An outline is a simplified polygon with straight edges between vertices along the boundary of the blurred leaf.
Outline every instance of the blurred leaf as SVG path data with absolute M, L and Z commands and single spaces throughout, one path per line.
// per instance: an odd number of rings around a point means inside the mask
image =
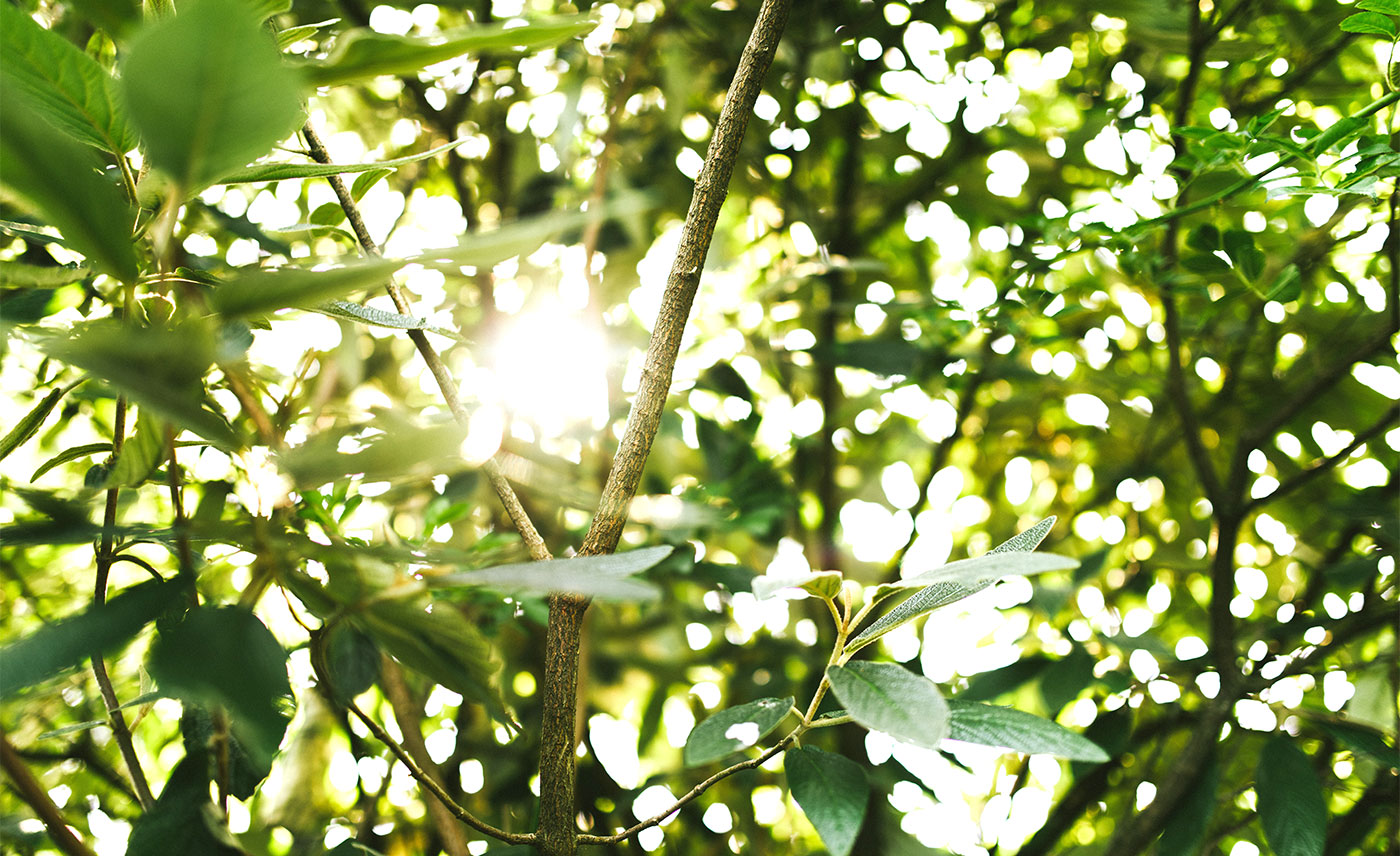
M 12 261 L 0 262 L 0 286 L 30 288 L 53 288 L 81 281 L 92 274 L 90 269 L 84 264 L 39 266 Z
M 186 195 L 191 195 L 224 175 L 267 153 L 273 145 L 290 135 L 302 120 L 302 99 L 297 75 L 284 65 L 272 38 L 259 24 L 246 3 L 235 0 L 200 0 L 181 6 L 178 14 L 142 26 L 123 57 L 121 82 L 132 119 L 140 127 L 150 162 L 171 177 Z
M 394 168 L 422 161 L 459 147 L 465 140 L 459 139 L 416 154 L 379 162 L 350 164 L 292 163 L 260 163 L 238 169 L 224 175 L 217 183 L 222 185 L 244 183 L 258 183 L 359 173 L 381 177 L 392 173 Z M 353 197 L 359 199 L 362 193 Z
M 0 181 L 25 200 L 63 235 L 65 245 L 83 254 L 97 268 L 125 282 L 134 283 L 140 271 L 130 232 L 137 214 L 119 190 L 100 175 L 98 162 L 93 151 L 57 133 L 24 98 L 7 92 L 0 141 Z
M 1217 793 L 1220 775 L 1219 759 L 1212 753 L 1209 763 L 1195 784 L 1170 815 L 1158 844 L 1157 853 L 1191 856 L 1199 852 L 1211 817 L 1218 802 Z
M 429 577 L 425 581 L 433 588 L 464 586 L 481 586 L 505 593 L 527 592 L 541 594 L 565 592 L 608 600 L 655 600 L 659 595 L 659 589 L 651 583 L 627 579 L 660 563 L 673 552 L 674 546 L 661 546 L 608 555 L 590 556 L 513 564 Z
M 720 711 L 701 722 L 689 733 L 684 749 L 684 761 L 687 766 L 696 766 L 720 760 L 734 753 L 751 747 L 775 728 L 790 711 L 794 701 L 791 696 L 784 699 L 766 698 Z
M 128 856 L 166 856 L 177 853 L 205 856 L 242 856 L 243 852 L 232 844 L 225 825 L 219 818 L 220 813 L 210 800 L 210 780 L 203 757 L 187 755 L 172 771 L 154 805 L 138 817 L 132 827 L 126 852 Z
M 103 488 L 122 487 L 138 487 L 159 466 L 166 450 L 166 438 L 167 424 L 142 408 L 138 418 L 133 433 L 126 439 L 103 484 Z
M 843 756 L 825 752 L 815 747 L 794 747 L 784 754 L 784 765 L 791 793 L 833 856 L 849 856 L 863 822 L 869 797 L 869 785 L 864 772 L 858 764 Z
M 57 404 L 76 384 L 52 390 L 31 409 L 0 441 L 0 460 L 2 460 L 32 437 L 39 429 Z
M 826 673 L 834 693 L 855 721 L 869 729 L 885 732 L 895 739 L 925 748 L 936 749 L 943 738 L 948 736 L 948 706 L 934 683 L 924 676 L 915 674 L 898 664 L 857 661 L 846 664 L 829 666 Z
M 1321 786 L 1306 755 L 1298 749 L 1291 737 L 1276 734 L 1265 745 L 1255 772 L 1255 788 L 1257 796 L 1259 818 L 1269 845 L 1278 856 L 1323 856 L 1326 839 L 1326 805 Z
M 1340 29 L 1346 32 L 1362 34 L 1372 34 L 1394 39 L 1397 34 L 1397 25 L 1390 17 L 1370 11 L 1364 11 L 1349 16 L 1340 23 Z
M 431 37 L 413 37 L 376 33 L 366 29 L 357 29 L 338 34 L 335 47 L 325 59 L 311 60 L 299 64 L 309 82 L 317 87 L 338 85 L 381 75 L 405 75 L 415 73 L 428 66 L 466 54 L 495 53 L 516 49 L 539 49 L 552 46 L 597 28 L 598 22 L 589 16 L 560 16 L 535 21 L 522 26 L 508 22 L 473 26 Z
M 967 687 L 957 694 L 959 699 L 978 701 L 989 701 L 1012 692 L 1040 676 L 1055 661 L 1043 654 L 1035 654 L 1022 657 L 1015 662 L 995 670 L 979 673 L 971 677 Z
M 311 309 L 330 299 L 363 289 L 382 287 L 394 272 L 404 266 L 405 262 L 383 259 L 369 259 L 334 268 L 315 271 L 291 267 L 270 270 L 256 269 L 243 272 L 220 284 L 213 292 L 210 299 L 211 307 L 226 316 L 260 315 L 291 307 Z
M 52 623 L 0 649 L 0 698 L 8 698 L 18 691 L 81 664 L 95 653 L 110 653 L 129 641 L 187 590 L 184 581 L 152 581 L 137 585 L 99 606 L 93 606 L 82 614 Z
M 1354 722 L 1317 715 L 1310 717 L 1319 729 L 1345 746 L 1359 757 L 1368 758 L 1387 769 L 1400 769 L 1400 756 L 1395 745 L 1388 741 L 1385 733 L 1371 726 Z
M 833 598 L 839 593 L 843 579 L 842 573 L 835 571 L 823 571 L 787 576 L 758 575 L 752 580 L 752 591 L 757 598 L 764 599 L 771 597 L 778 592 L 787 589 L 797 588 L 823 599 Z
M 310 37 L 321 29 L 340 22 L 341 18 L 332 18 L 314 23 L 296 26 L 278 30 L 276 34 L 279 49 L 284 51 L 297 42 Z
M 86 18 L 107 31 L 114 39 L 123 34 L 132 26 L 141 23 L 141 0 L 70 0 L 71 4 Z
M 324 652 L 326 669 L 331 683 L 329 688 L 335 699 L 344 705 L 372 686 L 380 675 L 381 655 L 379 649 L 367 635 L 347 622 L 338 622 L 325 631 Z
M 1230 257 L 1240 275 L 1248 281 L 1255 282 L 1263 270 L 1266 261 L 1263 252 L 1257 248 L 1252 234 L 1244 230 L 1228 230 L 1223 236 L 1225 251 Z
M 383 432 L 367 439 L 355 438 L 360 450 L 353 452 L 339 452 L 340 444 L 353 435 L 327 431 L 300 446 L 283 452 L 277 459 L 279 467 L 289 474 L 297 484 L 310 487 L 338 480 L 350 475 L 360 475 L 367 480 L 400 479 L 417 473 L 430 475 L 450 462 L 460 461 L 460 446 L 466 435 L 466 428 L 454 422 L 425 426 L 406 423 L 387 425 Z
M 139 145 L 138 136 L 115 100 L 113 79 L 99 64 L 61 36 L 41 26 L 15 5 L 0 3 L 0 46 L 6 61 L 0 64 L 0 86 L 7 90 L 23 90 L 29 105 L 47 121 L 72 139 L 119 156 Z
M 240 607 L 203 606 L 189 613 L 182 622 L 161 630 L 148 655 L 147 668 L 163 692 L 194 704 L 223 708 L 229 714 L 233 731 L 258 767 L 266 769 L 276 754 L 291 717 L 285 710 L 292 698 L 287 675 L 287 653 L 253 613 Z
M 998 747 L 1030 754 L 1048 754 L 1073 760 L 1101 763 L 1110 759 L 1106 752 L 1088 739 L 1053 722 L 1016 709 L 954 699 L 948 701 L 950 712 L 950 738 L 966 742 Z
M 238 439 L 222 417 L 204 407 L 203 376 L 214 360 L 214 333 L 201 318 L 169 327 L 140 329 L 111 318 L 77 324 L 66 333 L 47 333 L 36 339 L 39 347 L 54 358 L 83 369 L 113 385 L 138 403 L 183 428 L 190 429 L 226 451 L 239 445 Z
M 406 330 L 424 330 L 463 342 L 461 335 L 453 331 L 431 325 L 424 319 L 343 301 L 332 301 L 317 307 L 314 311 L 332 317 L 387 328 Z

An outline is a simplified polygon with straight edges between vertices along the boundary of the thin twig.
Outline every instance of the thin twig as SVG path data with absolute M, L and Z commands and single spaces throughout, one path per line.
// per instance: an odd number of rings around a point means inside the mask
M 44 825 L 54 845 L 67 856 L 95 856 L 95 852 L 78 838 L 64 820 L 61 813 L 47 792 L 24 763 L 18 752 L 8 739 L 5 731 L 0 731 L 0 767 L 6 774 L 16 795 L 32 809 Z
M 1246 506 L 1246 512 L 1253 511 L 1306 485 L 1316 478 L 1331 470 L 1347 458 L 1357 449 L 1390 427 L 1400 416 L 1400 405 L 1393 405 L 1378 421 L 1360 433 L 1347 445 L 1335 454 L 1317 461 L 1280 484 L 1274 491 L 1265 496 L 1254 499 Z
M 101 652 L 92 652 L 92 668 L 119 751 L 127 768 L 139 805 L 148 810 L 154 803 L 154 799 L 135 750 L 134 742 Z M 113 486 L 107 491 L 103 522 L 103 532 L 96 556 L 93 606 L 97 607 L 105 604 L 110 570 L 114 560 L 113 541 L 118 505 L 119 487 Z M 114 460 L 119 456 L 124 440 L 127 404 L 124 396 L 117 399 L 113 428 L 112 455 Z
M 489 481 L 534 559 L 543 560 L 551 558 L 551 554 L 516 494 L 493 458 L 482 464 Z M 436 381 L 446 404 L 458 422 L 464 425 L 469 421 L 469 415 L 461 401 L 457 385 L 423 330 L 407 330 L 408 334 Z M 369 232 L 352 194 L 340 175 L 334 174 L 327 178 L 359 242 L 367 255 L 378 257 L 382 255 L 380 248 Z M 330 156 L 309 121 L 302 129 L 311 157 L 320 164 L 331 164 Z M 391 280 L 386 284 L 386 289 L 398 312 L 409 315 L 411 308 L 400 287 Z
M 620 843 L 638 834 L 648 828 L 660 825 L 664 820 L 674 814 L 718 782 L 736 773 L 758 767 L 776 755 L 785 750 L 796 740 L 798 735 L 794 732 L 756 757 L 736 764 L 714 774 L 690 790 L 665 811 L 624 830 L 609 836 L 578 835 L 578 845 L 608 845 Z

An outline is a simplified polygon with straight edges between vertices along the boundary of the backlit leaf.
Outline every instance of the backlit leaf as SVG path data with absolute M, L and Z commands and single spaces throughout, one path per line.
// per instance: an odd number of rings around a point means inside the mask
M 773 730 L 790 711 L 794 701 L 792 696 L 784 699 L 766 698 L 720 711 L 704 720 L 693 729 L 687 738 L 684 750 L 684 758 L 686 766 L 695 766 L 717 761 L 754 745 Z
M 508 593 L 526 592 L 540 594 L 566 592 L 609 600 L 655 600 L 659 595 L 659 589 L 654 584 L 629 578 L 658 564 L 673 552 L 673 547 L 661 546 L 614 554 L 520 563 L 430 577 L 426 581 L 434 588 L 461 586 L 480 586 Z
M 258 163 L 231 172 L 219 179 L 218 184 L 256 183 L 337 175 L 391 171 L 395 168 L 429 159 L 461 145 L 466 140 L 457 140 L 420 153 L 380 162 L 348 164 L 292 163 Z
M 856 722 L 870 729 L 885 732 L 897 740 L 935 750 L 943 738 L 948 736 L 948 705 L 932 681 L 897 664 L 858 661 L 829 667 L 827 673 L 833 692 Z

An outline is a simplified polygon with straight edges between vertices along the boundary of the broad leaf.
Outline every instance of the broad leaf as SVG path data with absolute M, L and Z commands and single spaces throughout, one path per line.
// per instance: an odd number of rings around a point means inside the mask
M 261 27 L 246 3 L 236 0 L 198 0 L 180 7 L 180 13 L 143 27 L 124 56 L 121 79 L 131 116 L 142 132 L 149 160 L 173 179 L 187 196 L 260 156 L 294 131 L 303 116 L 300 83 L 295 72 L 285 66 L 270 34 Z
M 236 170 L 223 176 L 217 183 L 226 184 L 270 182 L 292 179 L 314 178 L 342 174 L 365 173 L 399 167 L 428 159 L 461 145 L 465 140 L 457 140 L 420 153 L 376 163 L 338 164 L 303 163 L 259 163 Z
M 1390 15 L 1400 16 L 1400 0 L 1361 0 L 1355 5 L 1358 9 Z
M 960 741 L 1004 748 L 1029 754 L 1048 754 L 1072 760 L 1103 763 L 1110 757 L 1092 741 L 1049 720 L 1012 708 L 952 699 L 948 703 L 951 715 L 949 737 Z
M 1369 11 L 1364 11 L 1352 15 L 1344 19 L 1340 24 L 1340 29 L 1346 32 L 1362 34 L 1372 34 L 1394 39 L 1397 33 L 1397 26 L 1395 21 L 1385 15 Z
M 131 233 L 137 212 L 119 190 L 100 175 L 95 152 L 57 133 L 23 97 L 13 97 L 6 92 L 0 128 L 0 181 L 21 197 L 63 236 L 63 244 L 85 255 L 92 265 L 124 282 L 134 283 L 140 273 Z
M 200 854 L 204 856 L 243 856 L 243 851 L 232 844 L 225 826 L 218 822 L 219 811 L 211 801 L 207 759 L 201 755 L 186 755 L 171 773 L 154 805 L 139 816 L 133 825 L 126 850 L 127 856 L 167 856 L 171 854 Z
M 1325 847 L 1327 814 L 1324 795 L 1318 779 L 1307 756 L 1298 748 L 1290 737 L 1280 735 L 1272 738 L 1265 744 L 1257 766 L 1255 786 L 1259 817 L 1267 840 L 1272 850 L 1279 856 L 1322 856 Z
M 153 581 L 137 585 L 99 606 L 92 607 L 82 614 L 52 623 L 0 649 L 0 698 L 8 698 L 14 693 L 83 663 L 93 654 L 111 652 L 128 641 L 186 591 L 185 583 Z
M 404 266 L 405 262 L 385 259 L 371 259 L 356 262 L 340 267 L 316 271 L 290 267 L 273 270 L 258 269 L 244 272 L 219 285 L 211 295 L 211 306 L 225 316 L 260 315 L 291 307 L 313 309 L 327 300 L 365 289 L 382 287 L 394 272 Z
M 287 675 L 287 653 L 253 613 L 240 607 L 203 607 L 192 611 L 178 624 L 161 630 L 148 656 L 147 668 L 164 693 L 201 706 L 224 708 L 230 716 L 232 730 L 258 767 L 269 767 L 291 718 L 286 710 L 292 697 Z
M 33 107 L 52 125 L 73 139 L 118 156 L 137 147 L 138 136 L 115 101 L 114 80 L 98 63 L 61 36 L 42 27 L 14 4 L 0 4 L 0 48 L 6 60 L 0 64 L 0 83 L 6 90 L 21 89 Z
M 761 575 L 754 578 L 752 588 L 754 595 L 760 599 L 768 598 L 785 589 L 799 589 L 821 598 L 827 599 L 835 597 L 839 593 L 843 579 L 842 573 L 834 571 L 809 572 L 792 576 L 775 576 Z
M 432 37 L 411 37 L 377 33 L 363 29 L 352 30 L 339 36 L 335 47 L 325 59 L 309 61 L 299 65 L 307 80 L 315 86 L 331 86 L 382 75 L 403 75 L 415 73 L 425 67 L 469 53 L 498 52 L 515 49 L 534 50 L 549 47 L 594 29 L 598 21 L 586 16 L 561 16 L 520 25 L 509 22 L 475 26 Z
M 884 732 L 897 740 L 935 750 L 943 738 L 949 736 L 949 718 L 948 705 L 932 681 L 897 664 L 856 661 L 843 666 L 835 665 L 828 668 L 826 673 L 834 693 L 854 720 L 867 728 Z
M 27 264 L 22 262 L 0 262 L 0 286 L 16 288 L 53 288 L 78 282 L 91 275 L 91 270 L 85 265 L 54 265 L 44 266 Z
M 629 578 L 658 564 L 672 553 L 674 548 L 670 546 L 661 546 L 615 554 L 520 563 L 430 577 L 426 581 L 433 587 L 480 586 L 507 593 L 526 592 L 540 594 L 565 592 L 608 600 L 655 600 L 661 592 L 653 584 Z
M 684 761 L 687 766 L 696 766 L 720 760 L 734 753 L 751 747 L 773 730 L 790 711 L 794 701 L 792 696 L 784 699 L 766 698 L 720 711 L 697 725 L 687 738 L 684 750 Z
M 397 479 L 415 475 L 430 476 L 451 462 L 460 461 L 460 448 L 467 429 L 454 422 L 423 427 L 404 421 L 386 426 L 378 436 L 356 441 L 361 448 L 354 452 L 339 451 L 347 436 L 332 431 L 278 455 L 278 464 L 299 486 L 312 487 L 353 475 L 363 476 L 366 480 Z
M 102 486 L 106 488 L 139 486 L 159 465 L 165 453 L 167 424 L 142 408 L 133 433 L 127 437 Z
M 380 651 L 371 638 L 349 623 L 340 621 L 325 632 L 323 652 L 332 695 L 340 702 L 346 703 L 372 686 L 379 676 L 381 661 Z
M 48 334 L 36 340 L 40 348 L 54 358 L 86 370 L 109 383 L 155 413 L 206 438 L 221 448 L 230 449 L 238 445 L 237 437 L 220 416 L 204 408 L 203 377 L 214 359 L 215 335 L 206 323 L 196 320 L 171 327 L 141 329 L 109 318 L 75 325 L 67 334 Z
M 869 798 L 869 785 L 863 769 L 855 762 L 843 756 L 823 751 L 814 747 L 800 747 L 787 750 L 784 757 L 784 765 L 791 793 L 833 856 L 848 856 L 860 831 Z

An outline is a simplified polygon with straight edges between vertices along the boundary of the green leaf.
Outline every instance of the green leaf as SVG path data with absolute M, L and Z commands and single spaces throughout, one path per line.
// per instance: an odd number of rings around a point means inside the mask
M 351 197 L 358 202 L 378 182 L 392 174 L 395 170 L 382 168 L 367 171 L 357 176 L 351 187 Z M 416 157 L 426 157 L 439 151 L 456 145 L 462 141 L 448 145 Z
M 1262 271 L 1266 260 L 1263 252 L 1256 247 L 1252 233 L 1242 230 L 1228 230 L 1223 237 L 1225 251 L 1230 257 L 1240 275 L 1249 282 L 1255 281 Z
M 167 424 L 144 409 L 139 414 L 133 434 L 126 439 L 103 484 L 102 488 L 123 487 L 138 487 L 158 467 L 166 450 L 166 438 Z
M 180 13 L 141 28 L 123 59 L 121 80 L 132 119 L 141 130 L 150 162 L 170 176 L 187 196 L 262 155 L 293 132 L 302 118 L 302 101 L 297 74 L 285 66 L 272 39 L 241 0 L 199 0 L 182 6 Z
M 1339 26 L 1342 31 L 1361 34 L 1372 34 L 1394 39 L 1398 31 L 1395 23 L 1390 17 L 1370 11 L 1364 11 L 1352 15 L 1344 19 Z
M 1323 154 L 1333 147 L 1344 145 L 1353 137 L 1363 133 L 1369 126 L 1366 120 L 1355 116 L 1347 116 L 1334 123 L 1308 143 L 1308 148 L 1313 157 Z
M 785 753 L 784 764 L 790 790 L 794 798 L 816 830 L 832 856 L 848 856 L 862 827 L 869 798 L 869 785 L 863 769 L 855 762 L 843 756 L 823 751 L 814 747 L 794 747 Z
M 974 559 L 960 560 L 906 579 L 894 585 L 900 588 L 925 585 L 848 642 L 846 650 L 851 653 L 869 644 L 897 627 L 933 610 L 966 598 L 993 585 L 997 579 L 1011 575 L 1029 575 L 1074 568 L 1079 563 L 1075 560 L 1055 554 L 1011 553 L 990 553 Z
M 1400 0 L 1361 0 L 1356 5 L 1357 9 L 1389 15 L 1400 16 Z
M 0 66 L 0 85 L 6 90 L 22 90 L 32 107 L 56 128 L 75 140 L 116 155 L 135 149 L 139 142 L 136 132 L 116 102 L 112 77 L 94 60 L 61 36 L 39 25 L 29 15 L 10 3 L 0 4 L 0 48 L 6 59 Z
M 54 288 L 78 282 L 92 274 L 87 265 L 53 265 L 43 266 L 27 264 L 22 262 L 7 261 L 0 263 L 0 286 L 24 288 Z
M 773 730 L 790 711 L 795 699 L 791 697 L 783 699 L 766 698 L 723 710 L 706 719 L 694 728 L 687 738 L 684 750 L 684 761 L 687 766 L 696 766 L 717 761 L 754 745 Z
M 1345 746 L 1359 757 L 1365 757 L 1388 769 L 1400 769 L 1400 757 L 1395 746 L 1388 742 L 1385 733 L 1371 726 L 1346 720 L 1313 717 L 1314 724 L 1322 731 Z
M 87 444 L 67 449 L 45 462 L 31 475 L 30 482 L 35 482 L 43 475 L 55 467 L 68 462 L 98 454 L 109 453 L 112 447 L 110 443 L 98 443 L 94 444 Z
M 460 139 L 423 152 L 380 162 L 351 164 L 287 163 L 259 163 L 230 172 L 222 177 L 216 184 L 258 183 L 358 173 L 375 175 L 381 177 L 391 173 L 394 168 L 426 160 L 460 146 L 466 140 Z M 363 195 L 362 191 L 352 196 L 358 200 Z
M 104 29 L 115 38 L 132 26 L 139 23 L 141 19 L 141 0 L 71 0 L 71 4 L 81 15 Z
M 933 682 L 897 664 L 856 661 L 843 666 L 835 665 L 828 668 L 826 673 L 834 693 L 855 721 L 869 729 L 881 731 L 900 741 L 935 750 L 942 739 L 948 736 L 948 706 Z
M 371 438 L 357 441 L 361 448 L 354 452 L 340 451 L 340 445 L 349 435 L 329 431 L 277 456 L 279 467 L 289 474 L 298 485 L 312 487 L 358 474 L 368 480 L 399 479 L 416 473 L 430 475 L 449 462 L 460 461 L 460 448 L 467 429 L 454 422 L 421 427 L 403 420 L 385 426 L 383 433 Z
M 1011 708 L 955 699 L 948 700 L 951 716 L 949 737 L 960 741 L 1004 748 L 1029 754 L 1048 754 L 1072 760 L 1101 763 L 1109 760 L 1109 756 L 1092 741 L 1049 720 Z
M 8 699 L 16 692 L 81 664 L 95 653 L 107 653 L 115 650 L 128 641 L 186 591 L 185 583 L 153 581 L 135 586 L 100 606 L 94 606 L 82 614 L 49 624 L 27 636 L 0 648 L 0 698 Z
M 1298 265 L 1290 263 L 1281 271 L 1267 294 L 1267 299 L 1285 303 L 1290 302 L 1297 299 L 1301 293 L 1301 277 Z
M 279 49 L 284 51 L 297 42 L 309 37 L 321 29 L 339 22 L 340 18 L 333 18 L 317 22 L 278 30 L 276 34 Z
M 212 292 L 210 303 L 214 309 L 225 316 L 260 315 L 291 307 L 311 309 L 329 299 L 367 288 L 381 287 L 395 271 L 404 266 L 406 262 L 387 259 L 368 259 L 337 268 L 315 271 L 289 267 L 273 270 L 258 269 L 245 272 L 223 283 Z
M 391 655 L 407 667 L 484 706 L 489 714 L 507 726 L 518 727 L 499 690 L 498 681 L 501 662 L 480 630 L 451 604 L 431 602 L 426 596 L 375 601 L 352 619 Z
M 653 584 L 628 578 L 657 565 L 673 552 L 674 546 L 660 546 L 615 554 L 510 564 L 479 570 L 460 572 L 431 577 L 426 580 L 433 588 L 464 586 L 480 586 L 507 593 L 525 592 L 543 594 L 566 592 L 609 600 L 655 600 L 661 592 Z
M 173 327 L 137 328 L 111 318 L 76 324 L 66 333 L 50 333 L 37 338 L 37 345 L 52 357 L 85 370 L 115 386 L 138 403 L 183 428 L 187 428 L 226 450 L 239 446 L 238 438 L 221 417 L 203 406 L 203 374 L 213 363 L 215 336 L 208 323 L 196 319 Z
M 355 29 L 339 35 L 335 47 L 326 58 L 298 64 L 313 86 L 332 86 L 381 75 L 404 75 L 414 73 L 428 66 L 470 53 L 499 52 L 510 50 L 536 50 L 552 46 L 592 30 L 598 22 L 589 16 L 561 16 L 534 21 L 522 27 L 508 22 L 474 26 L 432 37 L 411 37 L 376 33 L 365 29 Z
M 388 328 L 407 330 L 423 330 L 461 341 L 461 336 L 455 332 L 429 324 L 425 319 L 343 301 L 332 301 L 317 307 L 314 311 L 331 317 Z
M 1218 802 L 1217 795 L 1220 773 L 1218 757 L 1212 752 L 1208 765 L 1194 785 L 1168 818 L 1156 850 L 1161 854 L 1178 854 L 1182 856 L 1191 856 L 1199 852 L 1210 819 Z
M 359 629 L 346 622 L 339 622 L 325 632 L 324 649 L 325 663 L 332 695 L 342 703 L 347 703 L 374 684 L 380 674 L 381 654 L 373 640 Z
M 140 271 L 131 233 L 137 214 L 118 188 L 101 177 L 95 153 L 60 134 L 31 107 L 26 97 L 13 97 L 7 92 L 0 128 L 0 181 L 29 203 L 48 223 L 61 231 L 66 245 L 86 256 L 93 266 L 125 282 L 135 283 Z
M 251 611 L 238 607 L 203 606 L 191 612 L 179 624 L 161 630 L 148 655 L 147 668 L 162 692 L 200 706 L 221 707 L 229 713 L 232 729 L 256 766 L 267 769 L 275 755 L 291 718 L 284 708 L 290 707 L 292 695 L 287 675 L 287 653 L 268 630 Z
M 226 827 L 215 819 L 221 815 L 210 799 L 210 779 L 204 755 L 186 755 L 171 773 L 154 805 L 139 816 L 133 825 L 126 852 L 127 856 L 165 856 L 176 853 L 206 856 L 243 856 L 243 852 L 230 843 Z
M 842 573 L 836 571 L 806 572 L 791 576 L 775 576 L 761 575 L 754 578 L 752 588 L 754 595 L 760 599 L 766 599 L 785 589 L 798 588 L 820 598 L 827 599 L 835 597 L 840 590 L 843 579 Z
M 76 384 L 52 390 L 33 408 L 0 440 L 0 461 L 32 437 L 39 429 L 57 404 Z
M 1326 839 L 1326 806 L 1322 788 L 1308 758 L 1288 736 L 1278 735 L 1266 742 L 1257 766 L 1255 786 L 1259 817 L 1268 843 L 1277 856 L 1323 856 Z

